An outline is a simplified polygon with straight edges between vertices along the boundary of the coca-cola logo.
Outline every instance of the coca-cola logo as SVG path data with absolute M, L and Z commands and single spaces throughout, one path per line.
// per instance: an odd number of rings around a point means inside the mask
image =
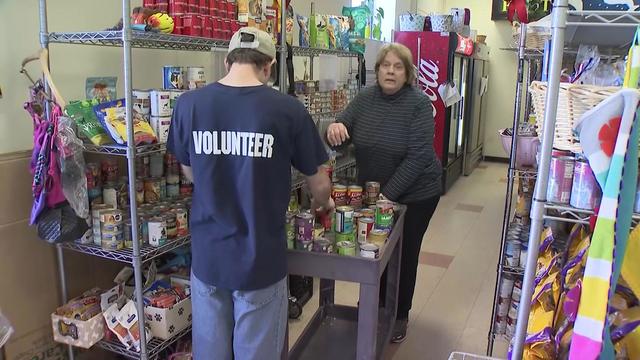
M 437 111 L 435 103 L 438 99 L 438 90 L 439 82 L 438 84 L 440 70 L 437 64 L 431 60 L 419 59 L 419 65 L 416 69 L 418 76 L 418 85 L 424 94 L 430 99 L 433 111 L 433 116 L 437 116 Z

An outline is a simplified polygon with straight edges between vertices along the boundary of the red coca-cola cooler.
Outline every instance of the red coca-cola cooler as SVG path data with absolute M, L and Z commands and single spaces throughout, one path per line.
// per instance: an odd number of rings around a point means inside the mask
M 427 96 L 431 100 L 435 120 L 434 149 L 443 166 L 443 184 L 446 192 L 463 173 L 466 132 L 465 125 L 468 111 L 465 107 L 465 101 L 472 94 L 469 90 L 472 71 L 472 63 L 473 43 L 455 33 L 425 32 L 394 32 L 394 41 L 406 45 L 412 52 L 413 58 L 417 73 L 417 85 Z M 461 101 L 449 107 L 445 107 L 444 102 L 440 95 L 438 90 L 441 85 L 445 85 L 449 82 L 454 83 L 462 97 Z

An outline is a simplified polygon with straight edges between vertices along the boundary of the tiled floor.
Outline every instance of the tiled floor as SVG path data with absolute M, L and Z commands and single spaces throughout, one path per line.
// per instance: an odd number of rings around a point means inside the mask
M 490 321 L 505 193 L 505 184 L 501 181 L 506 173 L 506 166 L 493 163 L 483 163 L 471 176 L 460 178 L 453 187 L 441 200 L 423 242 L 417 281 L 407 338 L 402 345 L 389 345 L 384 358 L 397 360 L 416 359 L 434 360 L 447 359 L 453 350 L 477 354 L 485 354 Z M 302 318 L 290 322 L 290 344 L 294 343 L 316 309 L 317 295 L 306 305 Z M 336 303 L 355 305 L 358 297 L 358 285 L 338 282 L 336 286 Z M 505 358 L 506 344 L 497 340 L 494 356 Z

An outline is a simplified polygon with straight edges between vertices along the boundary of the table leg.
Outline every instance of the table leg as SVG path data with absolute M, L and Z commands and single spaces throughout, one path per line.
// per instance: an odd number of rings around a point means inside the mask
M 334 304 L 335 292 L 335 281 L 328 279 L 320 279 L 319 292 L 319 306 L 321 307 L 325 305 L 329 305 Z
M 379 283 L 374 285 L 368 284 L 360 284 L 360 290 L 358 316 L 357 351 L 357 360 L 363 360 L 375 359 L 378 339 L 377 333 L 379 312 L 378 313 L 379 295 L 379 290 L 380 286 Z

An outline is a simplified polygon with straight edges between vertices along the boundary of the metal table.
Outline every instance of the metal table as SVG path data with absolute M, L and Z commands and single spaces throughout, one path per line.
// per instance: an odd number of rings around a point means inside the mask
M 290 274 L 315 277 L 320 278 L 319 307 L 295 344 L 288 354 L 288 359 L 350 359 L 380 359 L 386 346 L 390 340 L 396 315 L 398 289 L 405 208 L 401 206 L 396 212 L 396 223 L 378 259 L 369 259 L 357 256 L 353 257 L 293 250 L 288 250 L 288 269 Z M 335 284 L 336 280 L 360 283 L 359 307 L 338 305 L 334 303 Z M 386 268 L 387 279 L 385 307 L 379 307 L 379 291 L 383 274 Z

